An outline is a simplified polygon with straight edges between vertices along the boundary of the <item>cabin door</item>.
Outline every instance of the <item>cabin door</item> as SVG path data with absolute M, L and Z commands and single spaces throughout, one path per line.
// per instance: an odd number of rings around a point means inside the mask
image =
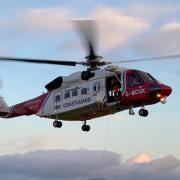
M 107 77 L 106 81 L 107 97 L 108 103 L 110 103 L 120 101 L 121 97 L 121 75 L 119 74 L 120 75 L 109 77 Z

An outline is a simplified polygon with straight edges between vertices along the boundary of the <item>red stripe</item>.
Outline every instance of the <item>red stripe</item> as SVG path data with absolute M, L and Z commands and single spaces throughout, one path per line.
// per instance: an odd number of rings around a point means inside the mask
M 12 106 L 11 110 L 9 114 L 9 117 L 15 117 L 25 115 L 29 115 L 36 114 L 41 108 L 45 101 L 49 95 L 49 91 L 48 93 L 46 93 L 42 95 L 28 101 L 23 102 L 16 105 Z

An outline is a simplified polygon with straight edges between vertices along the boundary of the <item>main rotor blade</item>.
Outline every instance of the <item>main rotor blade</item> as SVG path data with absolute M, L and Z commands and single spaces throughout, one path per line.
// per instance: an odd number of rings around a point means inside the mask
M 10 57 L 6 57 L 0 56 L 0 62 L 20 62 L 29 63 L 44 64 L 59 65 L 72 66 L 76 66 L 76 64 L 81 64 L 80 62 L 70 61 L 60 61 L 56 60 L 44 59 L 26 58 Z
M 136 62 L 151 61 L 165 60 L 172 59 L 179 59 L 180 61 L 180 54 L 178 54 L 174 55 L 162 56 L 149 58 L 135 59 L 129 60 L 131 59 L 127 60 L 115 61 L 112 62 L 111 60 L 111 63 L 131 63 Z
M 83 38 L 84 39 L 85 47 L 87 50 L 88 56 L 87 56 L 89 60 L 93 59 L 96 59 L 97 56 L 96 51 L 95 41 L 97 41 L 96 34 L 97 29 L 96 25 L 96 21 L 92 20 L 75 20 L 73 21 L 78 30 L 80 34 Z

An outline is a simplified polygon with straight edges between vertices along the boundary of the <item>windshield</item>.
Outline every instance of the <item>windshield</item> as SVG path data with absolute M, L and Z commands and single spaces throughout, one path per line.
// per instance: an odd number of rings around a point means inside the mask
M 151 74 L 144 72 L 142 74 L 143 79 L 147 82 L 158 82 Z

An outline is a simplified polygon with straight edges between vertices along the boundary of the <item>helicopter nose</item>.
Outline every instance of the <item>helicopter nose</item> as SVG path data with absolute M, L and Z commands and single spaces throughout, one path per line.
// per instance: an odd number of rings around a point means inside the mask
M 171 94 L 172 90 L 173 89 L 169 86 L 162 84 L 160 84 L 160 90 L 158 94 L 156 95 L 159 100 L 162 104 L 165 104 L 166 102 L 167 97 Z
M 170 86 L 164 85 L 161 87 L 161 92 L 163 96 L 169 96 L 171 94 L 172 90 L 172 88 Z

